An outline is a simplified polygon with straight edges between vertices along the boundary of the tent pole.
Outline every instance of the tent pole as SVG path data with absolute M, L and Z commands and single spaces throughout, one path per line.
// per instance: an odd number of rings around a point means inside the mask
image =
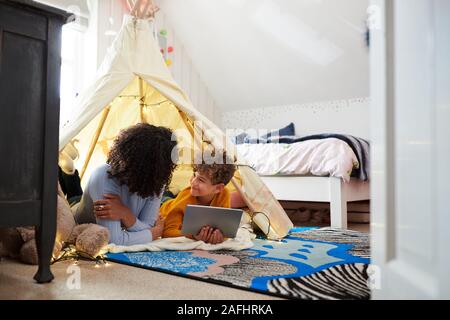
M 187 128 L 190 132 L 193 137 L 194 135 L 194 130 L 193 126 L 189 123 L 187 116 L 182 112 L 179 110 L 178 110 L 183 121 Z
M 194 145 L 194 151 L 195 149 L 195 145 L 198 145 L 199 149 L 197 150 L 203 151 L 203 144 L 202 142 L 199 146 L 198 143 L 195 139 L 195 134 L 194 127 L 189 121 L 187 116 L 183 112 L 179 111 L 181 117 L 185 125 L 191 134 L 193 139 Z M 191 159 L 193 164 L 194 162 L 195 155 L 191 154 Z
M 139 87 L 140 105 L 140 112 L 141 122 L 144 123 L 144 110 L 145 106 L 144 99 L 145 99 L 143 91 L 143 80 L 140 76 L 139 79 Z
M 84 174 L 91 158 L 94 150 L 99 138 L 101 132 L 110 110 L 111 106 L 109 104 L 103 111 L 99 124 L 93 138 L 89 147 L 87 156 L 80 174 L 80 179 L 83 179 Z

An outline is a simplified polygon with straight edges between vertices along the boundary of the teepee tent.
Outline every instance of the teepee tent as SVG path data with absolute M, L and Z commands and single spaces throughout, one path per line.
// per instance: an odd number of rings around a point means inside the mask
M 60 132 L 60 160 L 66 156 L 67 150 L 75 146 L 79 155 L 75 166 L 79 170 L 84 184 L 93 169 L 106 161 L 106 157 L 113 141 L 121 130 L 141 122 L 167 127 L 173 130 L 178 141 L 180 161 L 191 160 L 197 150 L 202 150 L 213 146 L 216 150 L 225 148 L 227 140 L 223 132 L 214 124 L 193 107 L 188 97 L 174 81 L 163 59 L 150 27 L 149 21 L 125 15 L 123 25 L 107 54 L 92 85 L 79 97 L 68 121 L 63 123 Z M 293 227 L 292 223 L 281 206 L 254 171 L 245 164 L 245 160 L 234 152 L 234 147 L 226 149 L 227 153 L 233 155 L 238 167 L 237 173 L 228 187 L 238 189 L 249 208 L 249 213 L 253 220 L 269 239 L 280 239 L 287 235 L 289 229 Z M 174 173 L 170 190 L 175 193 L 188 185 L 192 170 L 191 165 L 179 165 Z

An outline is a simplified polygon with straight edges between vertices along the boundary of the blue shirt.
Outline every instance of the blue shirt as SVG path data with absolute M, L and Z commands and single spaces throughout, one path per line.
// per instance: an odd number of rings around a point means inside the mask
M 161 197 L 153 197 L 143 198 L 135 193 L 131 193 L 126 185 L 121 185 L 117 179 L 109 177 L 107 171 L 111 167 L 107 164 L 99 167 L 92 172 L 75 215 L 75 219 L 78 224 L 87 223 L 96 223 L 105 227 L 109 230 L 110 236 L 110 243 L 127 246 L 138 244 L 144 244 L 152 241 L 152 234 L 149 228 L 153 227 L 158 217 Z M 114 194 L 119 196 L 123 204 L 131 210 L 136 219 L 135 224 L 126 230 L 122 228 L 120 220 L 99 219 L 95 216 L 93 204 L 95 201 L 104 199 L 103 194 Z

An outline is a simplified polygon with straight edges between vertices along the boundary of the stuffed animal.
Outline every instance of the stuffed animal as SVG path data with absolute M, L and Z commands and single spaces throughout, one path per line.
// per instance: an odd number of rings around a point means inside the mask
M 86 224 L 76 225 L 71 209 L 66 199 L 58 185 L 57 210 L 57 227 L 55 243 L 53 251 L 53 258 L 59 257 L 64 244 L 72 244 L 76 246 L 77 251 L 88 256 L 95 257 L 100 253 L 102 248 L 108 244 L 109 240 L 109 231 L 105 228 L 96 224 Z M 20 258 L 21 261 L 30 264 L 38 264 L 38 258 L 35 237 L 34 227 L 19 227 L 15 228 L 0 228 L 0 256 L 8 256 L 12 258 Z

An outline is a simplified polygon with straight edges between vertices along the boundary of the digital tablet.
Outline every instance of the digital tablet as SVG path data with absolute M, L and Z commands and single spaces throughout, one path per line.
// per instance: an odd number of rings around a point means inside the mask
M 197 235 L 201 228 L 206 225 L 220 229 L 224 237 L 233 238 L 235 237 L 244 211 L 240 209 L 235 209 L 216 207 L 193 205 L 187 205 L 185 213 L 181 232 L 185 235 Z

